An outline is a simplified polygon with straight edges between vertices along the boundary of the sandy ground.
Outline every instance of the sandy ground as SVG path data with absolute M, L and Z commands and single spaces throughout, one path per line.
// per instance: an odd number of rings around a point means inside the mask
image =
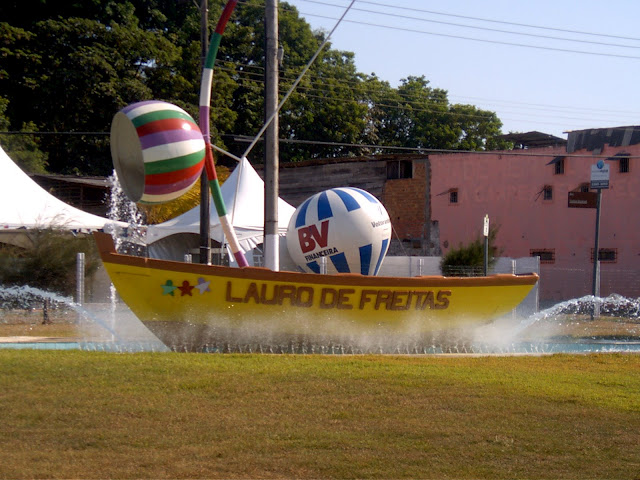
M 132 342 L 160 342 L 157 338 L 145 327 L 125 305 L 121 304 L 114 308 L 109 304 L 85 304 L 80 312 L 65 307 L 49 310 L 47 322 L 41 309 L 21 310 L 0 310 L 0 343 L 41 342 L 101 342 L 117 340 Z
M 78 338 L 68 337 L 54 337 L 32 336 L 9 336 L 5 337 L 0 337 L 0 344 L 3 343 L 55 343 L 72 342 L 76 342 L 80 340 Z

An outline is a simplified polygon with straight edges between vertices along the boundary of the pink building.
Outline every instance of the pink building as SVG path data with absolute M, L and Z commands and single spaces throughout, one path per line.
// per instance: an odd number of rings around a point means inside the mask
M 620 127 L 569 132 L 567 146 L 532 148 L 504 151 L 451 154 L 430 154 L 427 161 L 428 211 L 432 227 L 438 229 L 440 250 L 444 253 L 481 235 L 484 215 L 488 214 L 492 225 L 500 227 L 497 240 L 503 256 L 518 257 L 539 255 L 541 259 L 540 298 L 551 302 L 588 295 L 592 290 L 593 254 L 595 238 L 596 208 L 569 208 L 568 203 L 570 192 L 578 206 L 592 200 L 579 192 L 596 192 L 590 189 L 591 166 L 603 159 L 610 169 L 610 188 L 602 190 L 600 234 L 601 297 L 614 293 L 634 298 L 640 297 L 640 127 Z
M 592 201 L 583 197 L 596 194 L 590 189 L 591 167 L 601 159 L 610 166 L 610 188 L 602 190 L 602 201 L 599 252 L 601 264 L 601 297 L 616 293 L 632 298 L 640 297 L 640 126 L 570 131 L 567 140 L 535 132 L 508 135 L 520 148 L 508 151 L 379 155 L 368 157 L 315 160 L 280 166 L 280 195 L 295 207 L 313 193 L 337 186 L 353 186 L 365 189 L 380 199 L 389 213 L 394 230 L 389 255 L 438 256 L 481 235 L 484 216 L 488 213 L 492 226 L 500 226 L 497 242 L 503 256 L 516 258 L 534 256 L 541 257 L 540 302 L 556 302 L 592 294 L 596 209 L 568 207 L 570 193 L 577 203 Z

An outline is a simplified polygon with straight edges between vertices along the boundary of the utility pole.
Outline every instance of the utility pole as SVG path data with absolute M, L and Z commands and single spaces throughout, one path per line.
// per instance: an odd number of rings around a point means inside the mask
M 597 195 L 596 219 L 595 232 L 595 238 L 594 253 L 593 266 L 592 289 L 592 294 L 594 298 L 593 309 L 591 316 L 592 320 L 600 316 L 600 305 L 599 301 L 600 293 L 600 272 L 599 249 L 600 220 L 601 214 L 602 188 L 597 188 Z
M 210 234 L 210 203 L 209 184 L 207 176 L 206 169 L 203 168 L 200 179 L 200 253 L 199 258 L 201 264 L 211 264 Z M 204 68 L 205 63 L 208 50 L 208 0 L 201 0 L 201 68 Z M 205 119 L 200 119 L 201 124 Z
M 592 295 L 595 297 L 599 296 L 599 290 L 598 285 L 599 281 L 599 244 L 600 224 L 601 212 L 602 192 L 602 188 L 597 188 L 597 198 L 595 231 L 594 254 L 593 270 L 592 281 Z
M 598 160 L 597 164 L 591 166 L 591 173 L 590 188 L 597 190 L 596 218 L 595 233 L 595 239 L 593 265 L 593 280 L 592 293 L 594 297 L 594 302 L 592 318 L 599 316 L 599 302 L 597 298 L 600 294 L 599 287 L 600 270 L 599 269 L 599 245 L 600 223 L 602 196 L 602 189 L 609 189 L 610 172 L 609 165 L 602 160 Z
M 264 250 L 265 266 L 274 271 L 279 271 L 278 201 L 279 195 L 278 183 L 279 179 L 279 145 L 278 141 L 279 125 L 277 114 L 265 132 L 265 139 L 264 178 L 265 182 L 264 241 Z M 265 122 L 276 112 L 278 104 L 279 69 L 278 60 L 278 0 L 266 0 L 265 25 Z

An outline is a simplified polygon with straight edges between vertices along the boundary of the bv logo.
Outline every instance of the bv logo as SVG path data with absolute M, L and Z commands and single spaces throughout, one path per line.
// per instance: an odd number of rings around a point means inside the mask
M 315 249 L 317 245 L 322 248 L 327 247 L 328 240 L 329 220 L 325 220 L 321 224 L 320 232 L 315 224 L 307 227 L 301 228 L 298 231 L 298 235 L 301 249 L 303 253 L 307 253 Z

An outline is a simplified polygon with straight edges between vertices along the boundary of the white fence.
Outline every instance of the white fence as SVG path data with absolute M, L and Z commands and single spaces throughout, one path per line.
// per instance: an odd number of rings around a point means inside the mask
M 593 265 L 587 265 L 582 268 L 557 265 L 542 264 L 540 285 L 542 298 L 546 299 L 544 303 L 555 303 L 566 300 L 591 295 L 593 291 Z M 640 271 L 636 269 L 624 268 L 617 264 L 607 264 L 601 261 L 600 268 L 600 297 L 606 297 L 612 294 L 617 294 L 631 299 L 640 298 Z
M 382 276 L 393 276 L 406 277 L 436 275 L 441 275 L 440 262 L 442 257 L 394 256 L 386 256 L 378 274 Z M 517 274 L 532 273 L 540 274 L 539 257 L 523 257 L 518 259 L 504 258 L 498 258 L 493 268 L 490 269 L 489 274 L 496 273 L 513 273 Z M 513 314 L 522 317 L 527 317 L 539 310 L 539 284 L 537 284 L 530 293 L 516 309 Z

